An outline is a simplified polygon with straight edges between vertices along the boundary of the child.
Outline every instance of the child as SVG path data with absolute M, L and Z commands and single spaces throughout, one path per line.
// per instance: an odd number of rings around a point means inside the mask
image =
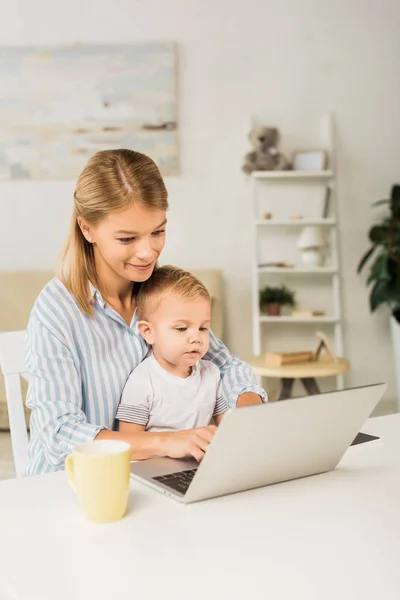
M 228 407 L 221 393 L 220 372 L 215 364 L 202 358 L 208 351 L 211 314 L 211 299 L 205 286 L 188 272 L 173 266 L 164 266 L 154 271 L 153 275 L 141 285 L 137 301 L 138 328 L 141 335 L 152 348 L 152 353 L 133 370 L 124 388 L 116 416 L 120 423 L 120 429 L 125 432 L 150 431 L 170 431 L 197 428 L 209 425 L 212 417 L 218 426 Z

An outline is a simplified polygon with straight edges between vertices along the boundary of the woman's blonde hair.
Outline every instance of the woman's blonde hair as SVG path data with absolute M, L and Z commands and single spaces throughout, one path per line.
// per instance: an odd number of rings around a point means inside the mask
M 150 320 L 151 316 L 159 307 L 166 296 L 173 294 L 185 300 L 197 300 L 201 298 L 211 301 L 210 295 L 206 287 L 193 275 L 189 272 L 177 267 L 170 265 L 165 265 L 154 271 L 150 278 L 141 284 L 137 299 L 137 314 L 139 320 Z
M 78 223 L 78 218 L 82 218 L 88 225 L 95 226 L 111 212 L 123 209 L 133 203 L 137 203 L 146 208 L 156 210 L 168 210 L 168 194 L 158 168 L 152 159 L 141 153 L 126 149 L 100 151 L 93 155 L 83 169 L 78 179 L 74 196 L 74 207 L 69 234 L 60 261 L 59 277 L 70 292 L 76 299 L 79 306 L 84 313 L 91 315 L 93 311 L 89 295 L 89 281 L 104 295 L 105 291 L 98 278 L 95 266 L 93 247 L 84 237 Z

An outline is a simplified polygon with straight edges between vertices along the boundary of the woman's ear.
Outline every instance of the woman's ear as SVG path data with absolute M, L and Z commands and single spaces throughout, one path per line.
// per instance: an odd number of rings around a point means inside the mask
M 140 333 L 144 339 L 149 345 L 153 345 L 154 343 L 154 335 L 152 327 L 150 322 L 143 320 L 142 320 L 138 322 L 138 328 Z
M 78 217 L 77 221 L 83 235 L 87 241 L 91 243 L 93 242 L 91 228 L 85 223 L 81 217 Z

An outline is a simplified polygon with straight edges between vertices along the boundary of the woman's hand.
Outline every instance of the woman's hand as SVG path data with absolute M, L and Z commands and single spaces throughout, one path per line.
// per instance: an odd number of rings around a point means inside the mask
M 218 427 L 213 425 L 187 430 L 183 430 L 175 432 L 165 432 L 161 434 L 162 438 L 162 454 L 171 458 L 181 458 L 191 456 L 200 462 L 204 455 Z
M 253 392 L 245 392 L 240 395 L 239 395 L 237 400 L 236 407 L 240 407 L 259 404 L 262 404 L 262 400 L 261 396 Z

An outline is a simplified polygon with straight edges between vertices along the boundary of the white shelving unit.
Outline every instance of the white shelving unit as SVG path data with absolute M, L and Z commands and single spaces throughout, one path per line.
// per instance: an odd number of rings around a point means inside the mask
M 319 323 L 323 324 L 324 323 L 331 324 L 338 323 L 338 319 L 334 317 L 323 316 L 307 317 L 277 316 L 279 317 L 271 316 L 259 316 L 259 323 L 315 323 L 313 324 Z
M 332 116 L 328 113 L 321 121 L 321 148 L 328 150 L 329 170 L 317 171 L 257 171 L 252 173 L 254 205 L 254 231 L 255 247 L 252 282 L 253 326 L 253 354 L 258 355 L 265 351 L 264 337 L 271 341 L 279 332 L 278 324 L 294 327 L 300 341 L 304 326 L 311 327 L 326 326 L 332 332 L 335 351 L 340 357 L 344 355 L 342 324 L 342 307 L 340 266 L 338 240 L 338 221 L 334 137 Z M 331 309 L 326 315 L 313 317 L 271 316 L 260 314 L 259 305 L 259 291 L 265 284 L 274 285 L 279 274 L 282 283 L 301 289 L 303 279 L 307 278 L 309 286 L 314 284 L 328 286 L 329 290 Z M 299 235 L 303 226 L 314 225 L 324 227 L 329 241 L 329 260 L 323 267 L 309 268 L 298 263 L 291 267 L 262 266 L 269 263 L 282 261 L 279 256 L 276 260 L 270 260 L 270 256 L 263 256 L 261 241 L 270 234 L 282 231 L 283 235 L 279 236 L 279 247 L 289 244 L 290 235 L 293 246 L 293 235 Z M 307 190 L 314 192 L 314 199 L 320 195 L 321 200 L 317 210 L 311 211 L 304 198 L 301 205 L 296 204 L 296 187 L 307 199 Z M 285 203 L 283 194 L 289 191 L 290 199 L 300 214 L 307 213 L 301 218 L 285 215 Z M 270 219 L 262 219 L 262 214 L 270 210 L 270 201 L 274 200 L 274 195 L 277 190 L 282 193 L 282 199 L 278 199 L 278 209 Z M 329 213 L 323 218 L 323 201 L 328 185 L 330 189 Z M 337 385 L 339 389 L 343 388 L 343 376 L 337 376 Z M 261 209 L 260 195 L 264 203 Z
M 252 176 L 258 179 L 267 179 L 271 180 L 276 179 L 283 180 L 316 179 L 320 179 L 325 180 L 330 179 L 333 175 L 333 170 L 322 170 L 320 171 L 253 171 Z
M 293 268 L 281 267 L 258 267 L 257 269 L 259 273 L 277 273 L 281 274 L 283 273 L 289 275 L 314 274 L 322 275 L 327 274 L 333 274 L 337 272 L 337 267 L 316 267 L 312 268 L 300 267 Z
M 337 223 L 334 218 L 329 218 L 321 219 L 308 219 L 296 220 L 284 219 L 262 220 L 256 220 L 256 225 L 260 227 L 274 227 L 279 226 L 302 227 L 308 225 L 333 226 Z

